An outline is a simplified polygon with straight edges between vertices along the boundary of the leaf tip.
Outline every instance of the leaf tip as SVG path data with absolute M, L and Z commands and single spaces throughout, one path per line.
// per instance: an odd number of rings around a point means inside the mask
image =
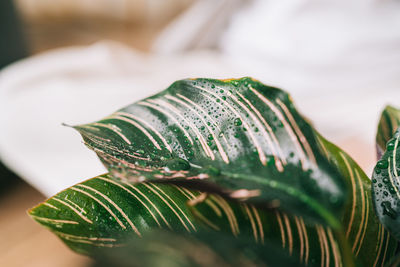
M 64 123 L 61 123 L 62 126 L 69 127 L 73 128 L 73 126 L 63 122 Z

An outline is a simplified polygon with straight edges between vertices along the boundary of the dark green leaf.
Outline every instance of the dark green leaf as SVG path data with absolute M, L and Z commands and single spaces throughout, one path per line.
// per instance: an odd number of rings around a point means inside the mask
M 76 251 L 92 255 L 100 250 L 113 250 L 128 243 L 126 238 L 133 233 L 145 237 L 142 253 L 148 253 L 147 240 L 166 244 L 163 238 L 156 240 L 151 232 L 148 240 L 147 231 L 158 227 L 172 230 L 180 234 L 176 238 L 203 243 L 202 235 L 186 236 L 185 232 L 207 231 L 210 236 L 231 235 L 238 239 L 239 245 L 251 238 L 254 246 L 264 246 L 280 253 L 281 248 L 300 263 L 310 266 L 353 266 L 353 253 L 362 266 L 381 266 L 392 261 L 397 245 L 395 241 L 379 222 L 372 209 L 370 188 L 371 182 L 355 162 L 344 152 L 321 137 L 295 110 L 287 94 L 278 89 L 265 86 L 248 78 L 237 80 L 222 81 L 202 79 L 178 82 L 162 93 L 132 105 L 96 123 L 76 127 L 82 134 L 87 145 L 97 153 L 113 175 L 113 179 L 107 175 L 93 178 L 64 191 L 36 207 L 30 212 L 33 218 L 56 233 L 66 244 Z M 194 264 L 192 254 L 185 252 L 185 248 L 172 246 L 174 250 L 182 250 L 181 265 Z M 217 253 L 221 264 L 225 261 L 224 252 L 212 247 L 219 242 L 216 237 L 211 244 L 211 250 Z M 159 256 L 173 265 L 175 258 L 167 259 L 163 252 L 153 259 L 145 259 L 149 265 L 154 264 Z M 256 260 L 261 259 L 257 248 L 252 249 Z M 238 202 L 228 198 L 237 198 L 248 201 Z M 139 183 L 148 180 L 158 183 Z M 133 246 L 140 246 L 140 242 L 134 242 Z M 195 189 L 209 192 L 203 194 Z M 230 113 L 221 110 L 230 109 Z
M 228 234 L 233 237 L 247 242 L 251 239 L 252 246 L 265 246 L 266 251 L 271 247 L 281 250 L 294 257 L 300 263 L 305 263 L 311 266 L 330 266 L 330 264 L 339 264 L 343 258 L 335 233 L 332 229 L 318 225 L 313 226 L 307 225 L 301 217 L 293 216 L 277 211 L 254 206 L 254 205 L 225 199 L 218 195 L 202 193 L 168 184 L 143 183 L 134 185 L 122 182 L 115 181 L 106 175 L 102 175 L 88 180 L 63 191 L 34 208 L 28 213 L 38 222 L 52 231 L 72 249 L 80 253 L 91 255 L 102 254 L 105 248 L 113 250 L 118 247 L 126 246 L 127 240 L 132 234 L 143 237 L 150 232 L 159 228 L 170 229 L 176 232 L 186 232 L 191 233 L 208 231 L 210 237 Z M 259 256 L 256 249 L 255 256 Z M 220 242 L 215 237 L 215 242 Z
M 280 247 L 272 246 L 268 244 L 262 245 L 257 244 L 252 240 L 244 238 L 238 239 L 228 234 L 221 232 L 212 233 L 201 231 L 195 233 L 191 235 L 160 230 L 156 230 L 147 234 L 141 239 L 132 239 L 126 247 L 96 255 L 97 261 L 94 267 L 104 267 L 108 266 L 123 267 L 157 267 L 161 266 L 166 267 L 240 267 L 244 266 L 248 267 L 269 266 L 306 266 L 298 262 L 297 255 L 291 255 Z M 313 263 L 307 266 L 314 266 Z
M 400 127 L 395 133 L 392 139 L 387 144 L 387 149 L 375 167 L 372 178 L 372 185 L 373 197 L 376 213 L 379 219 L 386 228 L 399 240 L 400 236 L 400 185 L 399 181 L 400 165 L 400 148 L 399 144 L 400 134 Z
M 129 184 L 112 180 L 108 175 L 102 175 L 73 186 L 61 192 L 29 211 L 32 218 L 55 233 L 70 247 L 79 253 L 90 254 L 94 247 L 117 247 L 125 244 L 124 238 L 127 233 L 134 233 L 139 236 L 146 230 L 161 227 L 168 228 L 172 230 L 185 230 L 189 232 L 195 232 L 199 226 L 194 221 L 190 211 L 186 205 L 187 201 L 196 196 L 198 192 L 179 188 L 175 186 L 149 183 L 144 183 L 133 186 Z
M 87 145 L 96 152 L 114 177 L 134 182 L 166 178 L 173 179 L 201 180 L 205 183 L 217 185 L 219 190 L 235 198 L 245 199 L 252 203 L 278 202 L 282 210 L 302 216 L 306 219 L 336 227 L 341 227 L 339 222 L 347 196 L 345 179 L 325 157 L 318 146 L 316 132 L 311 126 L 296 110 L 288 94 L 280 89 L 269 87 L 249 78 L 234 80 L 214 80 L 206 79 L 184 80 L 176 82 L 163 92 L 133 104 L 95 123 L 75 127 L 82 135 Z
M 395 108 L 391 106 L 386 106 L 381 115 L 378 127 L 376 138 L 377 151 L 378 159 L 380 159 L 383 153 L 386 149 L 386 145 L 388 141 L 392 138 L 395 132 L 400 125 L 400 110 Z
M 343 226 L 343 230 L 353 253 L 363 266 L 383 266 L 385 263 L 390 262 L 397 248 L 397 242 L 382 225 L 375 214 L 371 191 L 371 180 L 367 177 L 365 173 L 354 160 L 339 148 L 326 140 L 319 135 L 319 141 L 321 148 L 329 159 L 346 178 L 351 194 L 348 202 L 345 207 L 345 214 L 341 219 Z
M 142 237 L 150 230 L 160 228 L 171 229 L 178 232 L 186 231 L 191 232 L 208 230 L 211 237 L 217 232 L 223 232 L 244 240 L 252 239 L 254 243 L 283 249 L 290 255 L 295 255 L 299 263 L 305 263 L 309 266 L 339 266 L 346 257 L 345 245 L 338 231 L 321 225 L 309 225 L 304 222 L 303 218 L 287 214 L 283 212 L 249 204 L 225 199 L 218 195 L 201 193 L 197 191 L 180 188 L 170 184 L 145 183 L 133 185 L 112 180 L 107 174 L 88 180 L 63 191 L 31 210 L 30 215 L 38 222 L 51 230 L 72 249 L 78 252 L 91 255 L 99 253 L 99 249 L 105 248 L 113 250 L 127 244 L 126 237 L 139 232 Z M 396 247 L 385 230 L 372 219 L 367 219 L 367 224 L 361 224 L 360 215 L 361 210 L 355 210 L 353 226 L 350 231 L 349 242 L 363 266 L 379 266 L 390 259 Z M 344 224 L 349 221 L 345 216 Z M 361 231 L 362 235 L 356 235 Z
M 351 266 L 353 259 L 351 255 L 349 259 L 344 259 L 343 249 L 338 242 L 339 237 L 335 231 L 328 227 L 324 227 L 321 225 L 308 225 L 304 222 L 303 218 L 286 214 L 277 210 L 268 210 L 264 208 L 245 203 L 239 203 L 235 201 L 228 201 L 217 195 L 210 195 L 203 201 L 193 207 L 193 214 L 206 225 L 217 231 L 231 231 L 232 235 L 240 239 L 246 239 L 252 237 L 255 243 L 272 245 L 282 248 L 292 256 L 295 255 L 299 263 L 303 263 L 309 266 L 339 266 L 344 262 L 348 263 L 347 266 Z

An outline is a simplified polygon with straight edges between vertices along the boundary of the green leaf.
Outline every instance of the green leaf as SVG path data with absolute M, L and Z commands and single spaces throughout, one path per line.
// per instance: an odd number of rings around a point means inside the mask
M 379 123 L 376 137 L 377 151 L 378 158 L 379 160 L 386 149 L 386 145 L 388 141 L 392 138 L 395 132 L 400 125 L 400 110 L 395 108 L 391 106 L 386 106 L 381 115 Z
M 279 211 L 267 209 L 249 204 L 225 199 L 219 195 L 202 193 L 168 184 L 149 183 L 131 184 L 113 180 L 107 175 L 102 175 L 83 182 L 61 192 L 29 211 L 32 218 L 52 231 L 73 250 L 80 253 L 91 255 L 97 255 L 107 249 L 114 251 L 115 248 L 126 246 L 131 235 L 143 237 L 159 228 L 172 230 L 178 233 L 186 232 L 192 234 L 207 231 L 215 242 L 222 242 L 216 237 L 228 235 L 247 243 L 251 240 L 252 246 L 266 246 L 265 250 L 270 247 L 281 250 L 285 253 L 297 259 L 298 263 L 305 263 L 311 266 L 329 265 L 330 262 L 339 264 L 343 258 L 334 232 L 329 228 L 318 225 L 307 225 L 301 217 L 292 216 Z M 256 249 L 255 256 L 259 256 Z
M 170 185 L 166 185 L 150 183 L 143 183 L 133 186 L 127 183 L 114 181 L 106 174 L 84 181 L 61 192 L 29 211 L 30 216 L 39 223 L 48 228 L 61 238 L 69 247 L 80 253 L 89 254 L 93 247 L 117 247 L 125 244 L 124 239 L 127 233 L 134 233 L 140 237 L 145 230 L 161 227 L 168 228 L 172 230 L 184 230 L 190 232 L 196 231 L 199 226 L 194 221 L 186 203 L 190 198 L 200 193 Z
M 269 247 L 282 248 L 299 262 L 313 266 L 340 266 L 340 262 L 346 262 L 346 253 L 340 231 L 320 225 L 309 225 L 300 217 L 287 214 L 281 211 L 227 199 L 215 194 L 206 194 L 169 184 L 145 183 L 132 185 L 128 183 L 113 180 L 107 175 L 102 175 L 81 183 L 63 191 L 32 209 L 29 213 L 38 222 L 52 231 L 74 251 L 90 255 L 96 255 L 107 249 L 114 251 L 115 248 L 127 245 L 127 238 L 132 234 L 144 237 L 147 233 L 160 228 L 193 234 L 198 231 L 208 231 L 210 236 L 215 236 L 218 231 L 229 234 L 241 240 L 251 239 L 255 243 Z M 349 240 L 350 246 L 356 248 L 355 254 L 364 266 L 379 266 L 390 259 L 396 247 L 394 241 L 377 223 L 370 219 L 363 229 L 359 227 L 359 217 L 356 213 Z M 362 231 L 362 240 L 354 241 L 360 228 Z
M 293 258 L 309 266 L 354 266 L 352 253 L 362 266 L 381 266 L 392 261 L 397 247 L 396 242 L 379 222 L 372 209 L 371 183 L 365 174 L 347 154 L 323 138 L 297 113 L 288 95 L 279 89 L 268 87 L 250 79 L 222 81 L 201 79 L 177 82 L 164 92 L 130 106 L 96 123 L 74 127 L 81 132 L 87 145 L 96 152 L 112 174 L 93 178 L 64 191 L 29 211 L 34 219 L 54 232 L 69 246 L 76 251 L 92 255 L 101 250 L 113 250 L 128 243 L 127 239 L 132 233 L 146 238 L 148 231 L 160 227 L 182 234 L 188 232 L 201 239 L 195 232 L 209 231 L 210 237 L 228 233 L 244 242 L 250 238 L 257 244 L 277 251 L 281 248 Z M 247 201 L 238 202 L 228 198 L 235 198 Z M 276 143 L 268 144 L 268 137 Z M 208 194 L 195 190 L 200 188 Z M 221 110 L 230 108 L 230 113 Z M 262 152 L 267 162 L 262 161 Z M 284 155 L 278 154 L 278 147 Z
M 347 266 L 351 266 L 353 261 L 352 255 L 349 259 L 344 259 L 343 249 L 338 242 L 339 237 L 337 232 L 331 228 L 320 225 L 309 225 L 304 222 L 303 218 L 287 214 L 277 210 L 268 210 L 250 204 L 233 201 L 228 201 L 217 195 L 211 195 L 202 202 L 193 207 L 193 214 L 206 225 L 217 231 L 231 231 L 232 235 L 240 239 L 244 239 L 252 237 L 255 243 L 272 245 L 283 248 L 291 256 L 296 255 L 298 262 L 310 266 L 339 266 L 344 262 L 348 263 Z
M 400 127 L 395 133 L 392 139 L 387 144 L 387 149 L 378 162 L 374 170 L 372 178 L 372 185 L 373 199 L 377 216 L 384 226 L 399 240 L 400 236 L 400 185 L 399 181 L 400 165 L 400 148 L 399 144 L 400 136 Z
M 287 212 L 295 213 L 307 219 L 340 228 L 339 220 L 348 194 L 343 176 L 325 157 L 319 148 L 315 130 L 296 110 L 288 94 L 282 90 L 264 85 L 250 78 L 244 78 L 236 80 L 221 80 L 201 79 L 177 81 L 161 93 L 128 106 L 97 122 L 75 127 L 82 135 L 87 146 L 95 151 L 114 177 L 133 182 L 158 179 L 175 179 L 200 180 L 204 183 L 216 185 L 218 190 L 234 198 L 244 199 L 252 203 L 279 202 L 280 208 Z
M 97 261 L 94 267 L 112 266 L 119 267 L 143 267 L 141 266 L 156 267 L 160 266 L 167 267 L 236 267 L 246 266 L 250 267 L 261 266 L 307 266 L 298 262 L 297 255 L 291 255 L 280 247 L 272 246 L 268 244 L 262 245 L 257 244 L 252 240 L 244 238 L 238 239 L 228 234 L 221 232 L 211 233 L 204 231 L 200 231 L 190 235 L 168 231 L 157 230 L 148 233 L 141 239 L 135 238 L 129 241 L 128 246 L 123 248 L 96 254 Z
M 350 198 L 344 209 L 345 211 L 344 215 L 341 219 L 343 226 L 343 230 L 351 248 L 351 251 L 363 266 L 383 266 L 392 260 L 397 248 L 397 242 L 391 235 L 382 225 L 379 220 L 374 211 L 373 198 L 371 191 L 371 181 L 359 166 L 349 155 L 333 144 L 329 142 L 321 136 L 318 136 L 319 143 L 326 156 L 338 169 L 346 179 L 351 193 Z

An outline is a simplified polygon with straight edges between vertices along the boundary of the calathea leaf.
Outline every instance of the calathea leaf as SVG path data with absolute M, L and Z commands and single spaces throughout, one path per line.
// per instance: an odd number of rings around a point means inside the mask
M 298 225 L 305 223 L 301 217 L 287 215 L 278 211 L 267 213 L 254 208 L 252 204 L 228 202 L 224 205 L 230 208 L 219 213 L 211 211 L 215 205 L 214 201 L 219 201 L 220 197 L 216 196 L 211 196 L 204 201 L 195 206 L 209 206 L 208 214 L 213 214 L 205 217 L 204 222 L 214 229 L 222 229 L 231 228 L 232 234 L 237 236 L 253 234 L 256 241 L 261 242 L 264 235 L 290 250 L 295 250 L 300 256 L 299 260 L 305 260 L 306 248 L 316 246 L 310 250 L 312 261 L 324 265 L 327 258 L 335 259 L 334 255 L 339 255 L 343 259 L 344 248 L 339 245 L 339 251 L 334 251 L 335 244 L 340 238 L 341 233 L 329 228 L 324 228 L 323 226 L 311 227 L 305 224 L 305 238 L 301 238 L 301 229 Z M 345 213 L 341 219 L 344 235 L 349 244 L 349 248 L 362 266 L 381 266 L 391 261 L 397 248 L 397 242 L 381 224 L 374 213 L 371 195 L 371 181 L 354 160 L 343 151 L 322 137 L 318 135 L 318 143 L 332 164 L 336 166 L 345 178 L 351 191 L 350 201 L 345 206 Z M 314 241 L 320 240 L 324 231 L 335 238 L 329 240 L 329 249 L 325 254 L 318 249 L 322 244 Z M 234 213 L 236 218 L 247 218 L 247 228 L 236 231 L 234 220 L 230 219 L 229 213 Z M 262 227 L 257 228 L 257 221 L 261 222 Z M 288 245 L 288 240 L 292 240 L 292 246 Z M 268 230 L 263 229 L 268 224 Z M 332 260 L 332 264 L 338 263 Z M 197 216 L 201 219 L 204 216 Z M 242 225 L 243 221 L 237 224 Z M 280 235 L 276 235 L 277 231 Z
M 300 217 L 287 214 L 278 210 L 269 210 L 252 204 L 239 202 L 223 198 L 219 195 L 202 193 L 168 184 L 141 183 L 133 185 L 112 179 L 106 174 L 83 182 L 63 191 L 32 209 L 29 214 L 38 222 L 52 231 L 72 249 L 78 252 L 93 256 L 128 244 L 127 238 L 132 235 L 146 238 L 147 233 L 160 228 L 193 234 L 198 231 L 208 231 L 210 237 L 217 237 L 217 232 L 229 234 L 240 240 L 251 239 L 253 243 L 265 246 L 265 251 L 272 247 L 282 249 L 295 260 L 308 266 L 351 266 L 352 258 L 348 259 L 339 233 L 334 229 L 320 225 L 309 225 Z M 366 224 L 360 224 L 359 208 L 357 209 L 348 240 L 362 266 L 380 266 L 390 260 L 396 247 L 394 240 L 375 222 L 368 218 Z M 344 223 L 347 224 L 349 218 L 345 217 Z M 362 232 L 361 238 L 357 233 Z
M 326 156 L 338 169 L 346 179 L 351 193 L 350 198 L 345 207 L 345 211 L 344 215 L 341 219 L 345 236 L 349 243 L 352 252 L 359 262 L 364 266 L 386 266 L 385 264 L 392 261 L 394 255 L 397 249 L 397 242 L 380 222 L 375 214 L 371 190 L 371 181 L 355 161 L 342 150 L 322 137 L 318 136 L 319 143 Z
M 152 232 L 158 229 L 168 229 L 178 233 L 187 233 L 191 234 L 207 232 L 211 242 L 223 242 L 217 238 L 230 239 L 229 244 L 234 246 L 244 244 L 249 245 L 248 250 L 256 249 L 252 252 L 256 258 L 268 256 L 271 248 L 275 251 L 282 251 L 283 255 L 292 257 L 299 264 L 305 264 L 309 266 L 340 266 L 344 258 L 335 233 L 331 228 L 320 225 L 307 225 L 301 217 L 292 216 L 278 210 L 269 210 L 246 203 L 242 203 L 224 198 L 219 195 L 202 193 L 168 184 L 145 183 L 131 184 L 111 179 L 108 175 L 102 175 L 73 186 L 63 191 L 35 207 L 29 212 L 32 218 L 55 233 L 59 238 L 75 251 L 93 256 L 101 254 L 105 251 L 127 246 L 131 236 L 141 237 L 138 242 L 144 240 L 143 249 L 147 249 L 146 235 L 155 236 Z M 259 246 L 264 248 L 259 256 Z M 186 247 L 178 243 L 182 250 Z M 274 260 L 278 258 L 279 253 L 273 257 Z M 236 244 L 233 239 L 241 240 Z M 230 247 L 227 252 L 232 251 Z M 166 241 L 161 239 L 161 243 Z
M 376 138 L 376 142 L 378 159 L 380 159 L 383 153 L 386 149 L 386 145 L 388 141 L 392 138 L 395 132 L 400 125 L 400 110 L 395 108 L 391 106 L 386 106 L 381 115 L 378 127 Z
M 192 207 L 193 213 L 197 218 L 210 228 L 219 231 L 230 231 L 236 238 L 245 240 L 252 237 L 256 244 L 266 244 L 283 249 L 287 252 L 289 256 L 294 257 L 298 262 L 308 266 L 340 266 L 345 262 L 347 267 L 352 265 L 353 258 L 346 259 L 341 246 L 338 242 L 336 232 L 330 228 L 319 225 L 307 225 L 301 217 L 290 215 L 277 210 L 268 210 L 246 203 L 240 203 L 236 201 L 228 201 L 218 195 L 209 195 L 205 200 L 197 204 Z
M 374 170 L 372 178 L 372 185 L 373 199 L 377 216 L 384 226 L 399 240 L 400 236 L 400 184 L 399 180 L 400 168 L 400 147 L 399 143 L 400 137 L 400 127 L 395 133 L 392 139 L 387 144 L 387 149 L 378 162 Z
M 84 181 L 61 192 L 30 210 L 29 213 L 32 218 L 55 233 L 72 249 L 80 253 L 91 254 L 94 248 L 112 248 L 125 245 L 124 239 L 129 232 L 142 237 L 142 232 L 147 230 L 160 227 L 177 231 L 182 229 L 189 232 L 194 232 L 199 228 L 186 204 L 187 201 L 199 194 L 197 191 L 191 191 L 171 185 L 167 185 L 148 183 L 142 183 L 133 186 L 127 183 L 114 181 L 106 174 Z
M 288 94 L 279 89 L 269 87 L 249 78 L 234 80 L 221 80 L 201 79 L 177 81 L 161 93 L 128 106 L 97 122 L 75 127 L 82 135 L 87 146 L 95 151 L 114 177 L 135 182 L 162 178 L 177 179 L 197 179 L 207 183 L 217 185 L 220 190 L 234 198 L 240 198 L 252 203 L 262 203 L 274 201 L 285 211 L 300 215 L 306 219 L 340 228 L 339 220 L 343 206 L 347 198 L 346 182 L 341 174 L 324 156 L 318 146 L 315 130 L 296 110 Z
M 146 234 L 142 239 L 133 238 L 126 247 L 121 248 L 96 254 L 95 257 L 97 260 L 95 267 L 109 266 L 122 267 L 140 267 L 144 266 L 151 267 L 167 266 L 174 267 L 233 267 L 246 266 L 250 267 L 275 266 L 307 266 L 298 262 L 296 255 L 291 255 L 280 247 L 271 246 L 268 243 L 263 245 L 257 244 L 252 240 L 244 238 L 239 239 L 223 232 L 216 232 L 212 234 L 206 231 L 199 231 L 190 235 L 183 233 L 179 233 L 163 230 L 156 230 Z
M 197 191 L 180 188 L 170 184 L 130 184 L 125 182 L 112 180 L 109 176 L 104 175 L 84 182 L 62 192 L 36 207 L 30 212 L 37 221 L 49 228 L 75 251 L 92 255 L 99 248 L 113 248 L 126 245 L 126 235 L 130 233 L 137 234 L 133 227 L 122 228 L 114 216 L 125 224 L 128 217 L 142 237 L 144 231 L 160 227 L 167 228 L 171 226 L 173 230 L 195 232 L 185 219 L 189 219 L 197 230 L 204 228 L 215 231 L 229 232 L 238 238 L 253 238 L 256 243 L 282 247 L 291 255 L 296 255 L 297 261 L 313 266 L 339 266 L 345 257 L 338 232 L 333 229 L 319 225 L 307 225 L 301 217 L 293 216 L 277 210 L 268 210 L 252 204 L 236 202 L 213 194 L 204 195 Z M 380 266 L 391 260 L 396 249 L 396 242 L 380 224 L 374 216 L 369 192 L 370 182 L 364 173 L 350 157 L 338 148 L 319 136 L 318 140 L 321 148 L 349 181 L 352 193 L 351 202 L 346 205 L 346 212 L 341 220 L 351 250 L 363 266 Z M 125 218 L 121 212 L 125 212 Z

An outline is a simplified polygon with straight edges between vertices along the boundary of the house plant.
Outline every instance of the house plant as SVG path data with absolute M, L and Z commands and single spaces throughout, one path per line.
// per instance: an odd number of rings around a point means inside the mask
M 385 227 L 395 223 L 386 221 L 387 212 L 375 216 L 374 206 L 379 207 L 381 199 L 371 195 L 381 193 L 371 189 L 371 181 L 351 157 L 321 136 L 297 110 L 288 94 L 282 90 L 264 85 L 250 78 L 224 80 L 198 79 L 177 81 L 164 91 L 128 106 L 99 121 L 72 127 L 80 132 L 86 145 L 96 153 L 107 169 L 107 173 L 68 188 L 28 212 L 34 219 L 55 233 L 73 250 L 100 258 L 112 251 L 113 255 L 124 255 L 134 267 L 140 257 L 133 252 L 141 248 L 147 259 L 146 265 L 154 265 L 171 260 L 170 266 L 203 266 L 276 265 L 287 260 L 300 266 L 384 266 L 394 261 L 397 247 L 395 227 L 388 227 L 394 234 L 389 233 Z M 379 138 L 381 149 L 391 132 L 381 123 L 379 133 L 389 133 Z M 200 258 L 190 247 L 204 248 Z M 172 253 L 166 257 L 165 248 Z M 388 167 L 379 163 L 377 168 Z

